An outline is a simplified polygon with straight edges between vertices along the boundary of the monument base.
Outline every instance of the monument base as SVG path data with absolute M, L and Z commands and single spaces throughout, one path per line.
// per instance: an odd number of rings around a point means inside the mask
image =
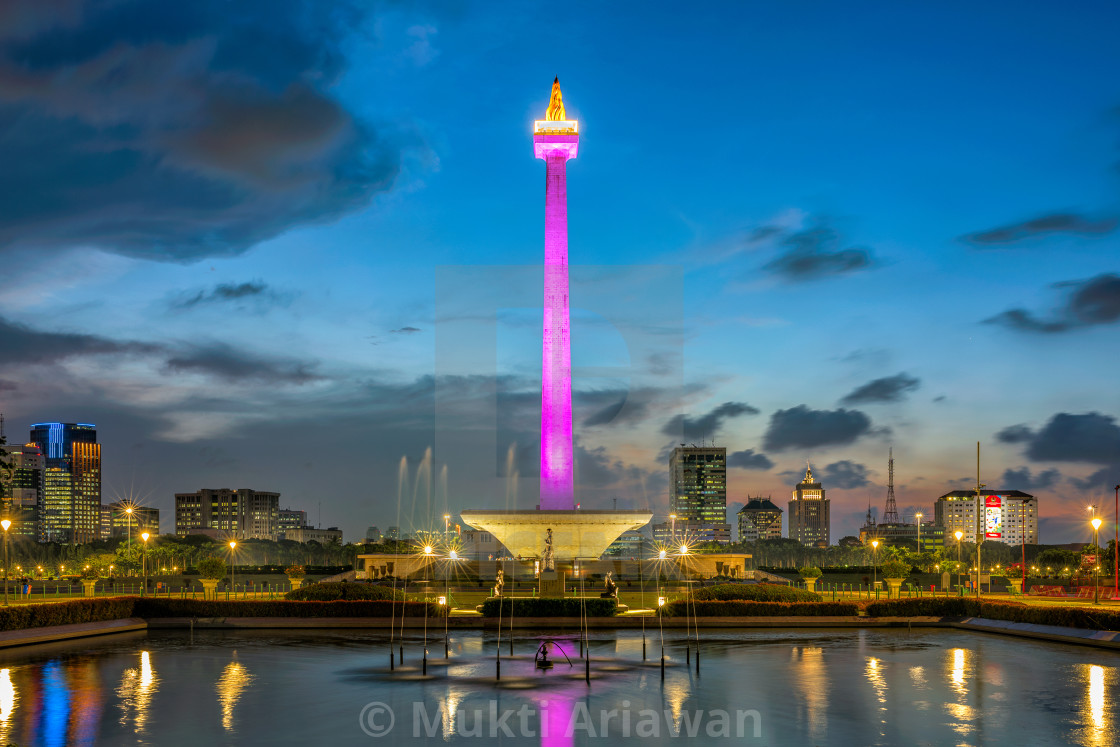
M 558 598 L 564 596 L 564 580 L 563 575 L 554 570 L 550 571 L 541 571 L 539 575 L 539 596 L 543 598 Z

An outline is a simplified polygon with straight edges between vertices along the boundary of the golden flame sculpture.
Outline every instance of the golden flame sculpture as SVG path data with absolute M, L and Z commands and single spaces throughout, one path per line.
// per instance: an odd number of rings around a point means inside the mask
M 561 121 L 566 120 L 565 111 L 562 99 L 561 91 L 557 76 L 554 80 L 552 88 L 550 101 L 546 115 L 546 121 Z

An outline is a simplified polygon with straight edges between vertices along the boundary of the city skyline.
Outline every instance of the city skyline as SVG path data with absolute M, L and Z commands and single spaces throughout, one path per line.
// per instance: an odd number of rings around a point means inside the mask
M 175 492 L 252 486 L 305 509 L 323 501 L 323 524 L 362 538 L 368 525 L 432 528 L 444 513 L 499 500 L 530 509 L 537 500 L 541 307 L 540 164 L 525 155 L 557 74 L 586 154 L 569 163 L 576 498 L 585 508 L 650 507 L 658 519 L 668 514 L 670 449 L 707 439 L 727 448 L 728 516 L 753 495 L 787 496 L 811 461 L 832 502 L 832 539 L 857 534 L 867 506 L 883 507 L 888 447 L 896 451 L 899 512 L 932 514 L 937 496 L 975 484 L 975 442 L 982 442 L 981 478 L 989 490 L 1020 490 L 1039 497 L 1039 533 L 1046 544 L 1088 540 L 1087 503 L 1109 508 L 1120 473 L 1120 399 L 1111 369 L 1120 335 L 1118 104 L 1113 6 L 1091 3 L 1065 10 L 999 4 L 953 11 L 861 4 L 796 13 L 787 8 L 702 8 L 685 17 L 660 4 L 638 18 L 624 7 L 585 6 L 571 21 L 539 8 L 316 11 L 312 24 L 284 5 L 212 2 L 177 8 L 141 4 L 59 13 L 30 8 L 0 19 L 7 54 L 0 59 L 1 181 L 15 199 L 0 210 L 0 247 L 7 276 L 0 288 L 0 404 L 12 444 L 35 422 L 98 423 L 103 503 L 133 497 L 173 517 Z M 440 363 L 440 277 L 474 273 L 496 285 L 512 271 L 531 289 L 497 311 L 490 376 Z M 484 470 L 441 442 L 439 395 L 474 403 L 489 397 L 496 386 L 494 454 Z M 409 488 L 434 495 L 427 506 L 397 488 L 404 456 Z M 517 494 L 500 492 L 509 453 Z M 670 294 L 646 290 L 646 272 L 657 275 Z

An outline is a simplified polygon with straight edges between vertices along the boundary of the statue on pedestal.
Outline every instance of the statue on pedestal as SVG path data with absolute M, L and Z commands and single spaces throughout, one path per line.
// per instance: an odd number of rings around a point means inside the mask
M 501 597 L 504 585 L 504 571 L 500 568 L 498 568 L 494 589 L 494 597 Z
M 604 581 L 605 591 L 601 593 L 600 598 L 617 598 L 617 587 L 612 578 L 613 572 L 608 572 Z
M 552 529 L 548 527 L 546 535 L 542 567 L 544 571 L 555 571 L 555 563 L 553 550 Z

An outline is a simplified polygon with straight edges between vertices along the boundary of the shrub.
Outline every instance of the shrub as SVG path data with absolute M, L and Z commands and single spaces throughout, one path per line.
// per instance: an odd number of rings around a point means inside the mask
M 920 598 L 897 599 L 871 602 L 865 608 L 868 615 L 873 617 L 886 616 L 901 616 L 905 617 L 918 616 L 953 616 L 958 617 L 977 616 L 979 612 L 979 604 L 974 598 L 960 597 L 938 598 L 924 597 Z
M 492 617 L 515 615 L 529 617 L 578 617 L 584 614 L 590 617 L 609 617 L 617 613 L 617 601 L 612 598 L 605 599 L 597 598 L 588 599 L 562 598 L 518 598 L 514 600 L 508 597 L 487 599 L 481 606 L 483 616 Z
M 145 597 L 136 599 L 135 615 L 146 618 L 175 617 L 284 617 L 313 618 L 340 617 L 400 617 L 403 611 L 405 617 L 438 617 L 440 613 L 437 605 L 433 603 L 378 600 L 306 601 L 270 600 L 218 600 L 176 599 Z
M 91 566 L 83 569 L 80 575 L 81 579 L 86 580 L 97 580 L 100 576 L 99 570 Z
M 41 604 L 30 604 L 0 608 L 0 630 L 4 631 L 81 623 L 105 621 L 133 617 L 134 599 L 126 597 L 116 598 L 87 599 Z
M 395 591 L 390 587 L 380 586 L 364 583 L 339 582 L 315 583 L 285 593 L 285 599 L 300 601 L 368 600 L 405 600 L 405 595 L 400 591 Z
M 694 599 L 701 600 L 736 601 L 740 600 L 768 602 L 818 602 L 821 598 L 819 594 L 783 585 L 767 583 L 755 584 L 721 584 L 699 589 L 692 595 Z
M 294 579 L 298 578 L 301 579 L 305 577 L 305 568 L 301 565 L 292 565 L 284 569 L 284 573 L 290 578 Z
M 220 580 L 224 578 L 226 574 L 226 564 L 222 559 L 214 557 L 208 557 L 201 560 L 197 563 L 197 569 L 201 578 L 209 580 Z
M 894 600 L 870 603 L 866 607 L 868 616 L 917 616 L 970 617 L 1026 623 L 1113 631 L 1120 630 L 1120 612 L 1092 609 L 1084 607 L 1037 606 L 1011 601 L 978 601 L 974 598 L 959 598 L 930 598 Z
M 906 578 L 910 573 L 912 568 L 909 564 L 899 560 L 891 560 L 882 564 L 881 569 L 882 577 L 894 579 L 901 578 Z
M 807 567 L 800 568 L 798 572 L 801 577 L 805 579 L 813 579 L 820 578 L 822 574 L 821 570 L 817 567 L 813 566 L 805 566 Z
M 662 614 L 668 617 L 678 617 L 692 615 L 699 617 L 727 617 L 732 616 L 755 617 L 824 616 L 854 616 L 858 614 L 858 604 L 851 602 L 824 602 L 812 601 L 804 602 L 732 601 L 708 601 L 688 602 L 680 600 L 670 603 L 662 608 Z

